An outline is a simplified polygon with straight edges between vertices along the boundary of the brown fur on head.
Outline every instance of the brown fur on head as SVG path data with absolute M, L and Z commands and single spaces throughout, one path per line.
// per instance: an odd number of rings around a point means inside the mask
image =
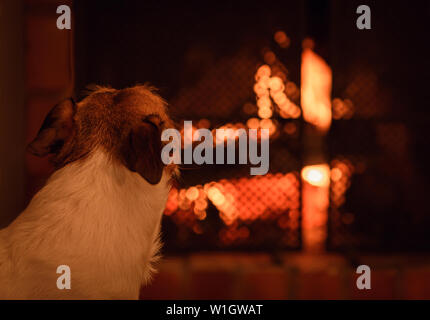
M 119 90 L 103 87 L 98 87 L 77 104 L 71 99 L 65 100 L 54 107 L 47 116 L 37 136 L 28 147 L 29 151 L 38 156 L 45 156 L 49 154 L 54 154 L 53 161 L 57 168 L 61 167 L 71 162 L 85 158 L 91 151 L 97 148 L 101 148 L 115 160 L 119 161 L 132 171 L 137 172 L 151 184 L 157 184 L 160 180 L 164 169 L 164 165 L 161 160 L 161 131 L 167 128 L 173 128 L 174 124 L 167 114 L 166 103 L 155 93 L 153 88 L 145 85 L 139 85 L 134 87 Z M 173 173 L 176 169 L 169 165 L 169 172 Z

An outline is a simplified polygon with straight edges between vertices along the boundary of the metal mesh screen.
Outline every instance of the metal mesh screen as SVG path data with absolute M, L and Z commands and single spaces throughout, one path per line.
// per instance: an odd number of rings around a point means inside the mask
M 223 165 L 183 166 L 181 186 L 172 190 L 163 220 L 163 235 L 167 250 L 270 249 L 297 249 L 303 247 L 301 239 L 303 217 L 301 171 L 304 167 L 305 157 L 314 142 L 305 139 L 308 126 L 304 126 L 300 101 L 300 76 L 302 40 L 309 36 L 314 38 L 315 51 L 327 61 L 333 75 L 331 127 L 320 147 L 323 161 L 327 163 L 330 177 L 328 219 L 326 213 L 320 215 L 321 224 L 327 223 L 328 233 L 321 228 L 329 250 L 425 250 L 430 248 L 426 234 L 430 219 L 427 201 L 430 177 L 426 135 L 421 133 L 430 126 L 426 102 L 430 99 L 427 88 L 428 49 L 424 49 L 422 35 L 423 21 L 416 19 L 417 14 L 428 9 L 425 3 L 403 10 L 403 3 L 371 2 L 374 28 L 364 31 L 356 28 L 358 1 L 293 1 L 280 4 L 264 4 L 200 9 L 180 3 L 176 7 L 160 8 L 157 3 L 126 1 L 105 6 L 96 1 L 76 1 L 77 19 L 76 27 L 77 87 L 82 90 L 88 83 L 108 84 L 117 87 L 131 86 L 138 82 L 151 81 L 169 101 L 171 110 L 177 121 L 192 120 L 194 128 L 266 128 L 270 130 L 270 172 L 264 177 L 250 177 L 248 165 Z M 398 26 L 398 11 L 410 22 L 389 32 L 383 26 Z M 327 209 L 313 195 L 313 188 L 308 200 L 314 205 L 310 210 Z
M 299 98 L 297 85 L 287 79 L 285 74 L 286 68 L 272 57 L 270 66 L 265 64 L 264 55 L 260 58 L 260 52 L 250 52 L 246 50 L 219 60 L 216 65 L 206 71 L 194 86 L 183 88 L 171 103 L 176 117 L 180 119 L 193 120 L 194 128 L 209 128 L 214 132 L 214 128 L 267 128 L 271 131 L 270 146 L 270 172 L 263 176 L 250 176 L 250 165 L 221 165 L 185 166 L 182 171 L 181 184 L 187 187 L 175 188 L 170 193 L 164 219 L 164 234 L 169 250 L 192 249 L 266 249 L 296 249 L 300 247 L 300 159 L 299 154 L 301 121 L 297 119 L 301 112 L 297 106 L 293 106 L 281 116 L 280 110 L 273 97 L 264 95 L 266 102 L 270 103 L 271 116 L 261 115 L 259 91 L 263 90 L 256 79 L 269 68 L 272 78 L 279 75 L 283 86 L 280 91 L 293 103 Z
M 417 168 L 418 162 L 417 156 L 414 152 L 414 128 L 422 123 L 410 110 L 411 101 L 403 105 L 393 98 L 402 94 L 395 89 L 390 78 L 385 75 L 393 73 L 391 63 L 387 61 L 379 61 L 377 69 L 369 66 L 369 62 L 364 61 L 366 57 L 354 57 L 353 63 L 338 66 L 338 72 L 342 74 L 337 80 L 335 90 L 344 100 L 333 101 L 333 116 L 339 119 L 333 123 L 328 141 L 330 147 L 331 169 L 331 184 L 330 191 L 331 203 L 329 225 L 328 247 L 333 250 L 360 251 L 381 251 L 385 252 L 429 249 L 429 242 L 426 238 L 426 226 L 430 221 L 423 191 L 429 186 Z

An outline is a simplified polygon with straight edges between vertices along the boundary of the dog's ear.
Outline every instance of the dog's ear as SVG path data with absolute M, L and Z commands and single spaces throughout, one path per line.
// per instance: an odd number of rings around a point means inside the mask
M 46 117 L 35 139 L 28 145 L 27 150 L 34 155 L 42 157 L 52 153 L 58 152 L 67 140 L 71 138 L 73 131 L 74 122 L 73 118 L 76 111 L 76 107 L 74 101 L 71 99 L 66 99 L 52 108 Z
M 162 147 L 161 140 L 161 128 L 158 120 L 148 117 L 133 127 L 128 137 L 128 141 L 125 142 L 122 149 L 122 155 L 126 165 L 129 170 L 139 173 L 143 178 L 153 185 L 158 184 L 161 179 L 164 167 L 164 165 L 161 159 L 161 151 Z

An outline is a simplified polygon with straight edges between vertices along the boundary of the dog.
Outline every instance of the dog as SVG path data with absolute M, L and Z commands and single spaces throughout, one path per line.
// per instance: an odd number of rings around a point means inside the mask
M 33 197 L 28 206 L 8 227 L 0 231 L 0 299 L 138 299 L 141 286 L 149 281 L 161 246 L 159 238 L 161 218 L 172 182 L 178 174 L 177 165 L 163 165 L 160 154 L 162 146 L 161 131 L 175 126 L 168 115 L 166 103 L 148 85 L 139 85 L 134 87 L 118 90 L 106 87 L 96 87 L 78 104 L 69 98 L 55 106 L 48 114 L 36 138 L 28 145 L 28 152 L 41 157 L 50 155 L 56 169 L 42 189 Z M 70 288 L 59 288 L 57 268 L 64 265 L 70 268 Z

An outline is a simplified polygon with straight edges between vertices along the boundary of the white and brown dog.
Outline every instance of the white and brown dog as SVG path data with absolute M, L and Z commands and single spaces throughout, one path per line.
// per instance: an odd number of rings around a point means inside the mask
M 36 138 L 29 146 L 29 151 L 38 156 L 51 154 L 57 168 L 46 184 L 34 197 L 28 206 L 10 226 L 0 231 L 0 299 L 138 299 L 140 286 L 150 278 L 160 245 L 159 238 L 160 222 L 172 180 L 178 170 L 175 165 L 163 166 L 160 155 L 162 146 L 161 131 L 174 125 L 167 114 L 165 102 L 147 86 L 137 86 L 121 90 L 98 87 L 79 103 L 67 100 L 54 107 L 47 116 Z M 57 268 L 61 265 L 68 265 L 71 271 L 71 288 L 63 290 L 57 289 Z

